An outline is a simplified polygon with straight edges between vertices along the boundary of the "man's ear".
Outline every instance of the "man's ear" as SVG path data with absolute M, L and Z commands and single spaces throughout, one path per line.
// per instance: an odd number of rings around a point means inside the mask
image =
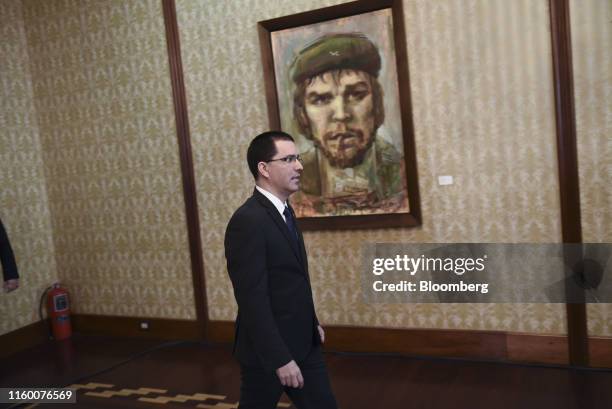
M 265 178 L 269 178 L 269 174 L 266 163 L 262 161 L 258 163 L 258 170 L 260 175 Z

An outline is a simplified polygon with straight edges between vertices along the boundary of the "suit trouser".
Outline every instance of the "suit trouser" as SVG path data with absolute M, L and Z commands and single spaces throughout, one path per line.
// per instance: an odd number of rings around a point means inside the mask
M 302 361 L 297 363 L 304 379 L 304 385 L 302 389 L 282 386 L 275 371 L 267 371 L 260 367 L 241 365 L 241 384 L 239 409 L 275 409 L 283 391 L 287 394 L 295 406 L 299 409 L 337 409 L 336 401 L 332 391 L 326 367 L 320 346 L 313 346 L 308 356 Z

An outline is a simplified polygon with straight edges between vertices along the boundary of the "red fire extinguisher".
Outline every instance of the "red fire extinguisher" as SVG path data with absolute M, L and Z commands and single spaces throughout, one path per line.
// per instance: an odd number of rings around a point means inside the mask
M 69 338 L 71 334 L 70 309 L 69 298 L 67 290 L 61 287 L 59 283 L 55 283 L 49 290 L 47 294 L 47 310 L 51 323 L 53 335 L 56 340 L 61 340 Z

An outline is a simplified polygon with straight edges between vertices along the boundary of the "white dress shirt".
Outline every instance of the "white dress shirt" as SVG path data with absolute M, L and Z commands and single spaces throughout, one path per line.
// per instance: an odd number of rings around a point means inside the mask
M 264 189 L 257 185 L 256 184 L 256 189 L 272 202 L 279 212 L 284 221 L 286 222 L 285 216 L 284 215 L 284 211 L 287 203 L 282 201 L 272 193 Z

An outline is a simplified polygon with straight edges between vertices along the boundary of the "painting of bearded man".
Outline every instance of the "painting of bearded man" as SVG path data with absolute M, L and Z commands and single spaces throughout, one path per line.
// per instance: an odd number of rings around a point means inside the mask
M 366 16 L 357 16 L 271 33 L 282 129 L 295 134 L 303 167 L 300 190 L 292 199 L 292 205 L 298 218 L 318 218 L 332 216 L 355 216 L 406 213 L 410 212 L 397 78 L 390 11 L 379 11 Z

